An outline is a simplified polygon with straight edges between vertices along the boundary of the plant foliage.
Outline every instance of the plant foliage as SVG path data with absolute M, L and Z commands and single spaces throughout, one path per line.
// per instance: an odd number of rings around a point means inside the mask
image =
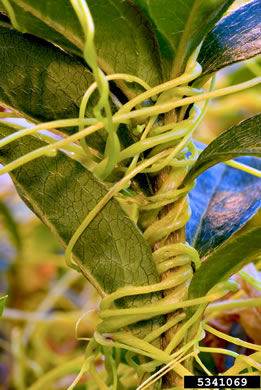
M 0 163 L 4 166 L 0 173 L 9 172 L 21 198 L 63 244 L 67 264 L 81 272 L 93 285 L 103 298 L 100 308 L 101 322 L 88 346 L 81 371 L 69 389 L 75 387 L 85 371 L 89 371 L 95 380 L 89 384 L 103 389 L 145 388 L 155 381 L 159 387 L 175 388 L 181 377 L 192 373 L 191 362 L 197 356 L 204 326 L 202 315 L 207 304 L 226 295 L 235 286 L 226 280 L 260 254 L 260 226 L 255 224 L 261 205 L 260 159 L 261 149 L 260 115 L 249 118 L 221 134 L 198 156 L 197 146 L 191 138 L 203 119 L 210 99 L 240 91 L 259 84 L 260 78 L 214 91 L 214 77 L 208 90 L 199 89 L 214 72 L 234 63 L 260 54 L 259 1 L 254 0 L 223 17 L 234 0 L 127 0 L 56 0 L 0 0 L 0 103 L 13 114 L 4 113 L 3 117 L 20 116 L 37 125 L 26 129 L 0 120 Z M 32 385 L 32 390 L 40 389 L 59 377 L 60 370 L 56 370 Z M 247 172 L 217 164 L 240 156 Z M 129 386 L 123 384 L 130 372 L 119 373 L 120 363 L 137 374 Z M 95 362 L 101 355 L 105 356 L 105 374 L 95 371 Z M 11 220 L 7 218 L 19 250 L 20 246 L 19 236 Z M 234 376 L 242 371 L 235 363 L 232 370 Z M 5 302 L 1 297 L 0 313 Z M 202 109 L 196 104 L 206 101 Z M 68 366 L 67 374 L 76 367 Z M 181 359 L 190 361 L 184 366 Z M 185 314 L 185 307 L 193 308 Z M 47 134 L 39 130 L 52 131 Z

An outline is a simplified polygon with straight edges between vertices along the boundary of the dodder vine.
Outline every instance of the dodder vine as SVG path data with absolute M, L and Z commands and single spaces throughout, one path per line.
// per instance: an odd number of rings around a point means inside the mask
M 96 52 L 94 42 L 94 26 L 88 6 L 84 0 L 71 0 L 85 35 L 84 57 L 93 74 L 95 81 L 88 89 L 83 97 L 78 118 L 50 122 L 19 131 L 0 141 L 1 147 L 15 140 L 43 129 L 50 129 L 75 125 L 80 127 L 76 134 L 59 141 L 48 138 L 49 145 L 34 151 L 14 161 L 1 170 L 1 173 L 9 172 L 27 162 L 44 155 L 53 156 L 59 148 L 73 152 L 80 161 L 84 153 L 87 164 L 99 178 L 107 182 L 110 188 L 106 195 L 85 218 L 72 237 L 65 252 L 65 258 L 68 265 L 79 270 L 79 265 L 73 264 L 72 255 L 74 246 L 83 232 L 99 212 L 112 197 L 116 197 L 130 206 L 133 218 L 143 230 L 145 238 L 153 250 L 153 258 L 160 276 L 171 270 L 170 276 L 165 277 L 157 284 L 140 287 L 126 286 L 103 298 L 100 308 L 100 316 L 102 320 L 87 347 L 85 361 L 79 374 L 69 389 L 73 389 L 86 370 L 90 371 L 100 389 L 117 389 L 117 370 L 120 360 L 120 348 L 127 350 L 126 361 L 143 381 L 137 389 L 145 389 L 160 381 L 163 375 L 173 369 L 179 377 L 194 374 L 180 364 L 190 357 L 195 357 L 198 361 L 199 342 L 204 336 L 204 328 L 211 332 L 211 328 L 202 321 L 195 337 L 187 343 L 185 339 L 188 329 L 200 320 L 207 303 L 215 301 L 237 287 L 233 282 L 224 282 L 219 285 L 205 297 L 186 301 L 186 293 L 193 274 L 192 262 L 196 270 L 201 265 L 197 251 L 186 243 L 171 243 L 167 241 L 171 234 L 184 227 L 191 213 L 186 195 L 193 188 L 194 183 L 182 185 L 188 169 L 198 157 L 198 152 L 192 141 L 192 135 L 206 113 L 209 99 L 245 89 L 258 83 L 259 78 L 231 87 L 214 91 L 214 77 L 211 83 L 210 91 L 206 92 L 193 86 L 193 81 L 201 75 L 201 68 L 197 61 L 198 49 L 189 59 L 184 73 L 174 79 L 152 88 L 147 83 L 135 76 L 124 74 L 116 74 L 105 76 L 97 64 Z M 111 80 L 120 80 L 139 84 L 145 91 L 123 105 L 118 101 L 113 100 L 118 110 L 113 115 L 111 105 L 112 95 L 108 84 Z M 166 179 L 157 192 L 149 196 L 128 191 L 132 186 L 132 181 L 140 172 L 154 176 L 166 169 Z M 172 291 L 156 303 L 145 307 L 118 309 L 114 303 L 121 297 L 168 291 Z M 130 325 L 174 312 L 163 325 L 152 331 L 143 339 L 138 338 L 125 328 Z M 107 137 L 104 155 L 97 154 L 89 147 L 85 137 L 104 128 L 107 133 Z M 117 132 L 118 128 L 121 123 L 126 125 L 139 137 L 138 141 L 122 150 Z M 95 368 L 95 360 L 102 352 L 105 356 L 106 366 L 112 368 L 106 385 Z M 179 323 L 176 334 L 165 347 L 160 350 L 158 342 L 162 335 Z M 93 109 L 93 118 L 84 118 L 89 100 L 97 88 L 99 93 L 98 103 Z M 164 123 L 162 115 L 167 113 L 180 106 L 178 122 Z M 197 305 L 194 315 L 187 320 L 183 308 Z M 205 100 L 205 104 L 202 110 L 194 103 Z M 161 216 L 162 209 L 170 205 L 168 211 Z M 261 347 L 253 346 L 259 351 L 255 357 L 259 359 Z M 72 143 L 79 140 L 82 150 Z M 144 102 L 149 102 L 149 107 L 144 107 Z M 133 358 L 139 355 L 139 363 Z M 137 120 L 139 124 L 133 125 L 133 120 Z M 114 177 L 122 177 L 117 182 Z M 7 5 L 12 10 L 10 3 L 6 1 Z M 30 388 L 36 390 L 37 385 Z

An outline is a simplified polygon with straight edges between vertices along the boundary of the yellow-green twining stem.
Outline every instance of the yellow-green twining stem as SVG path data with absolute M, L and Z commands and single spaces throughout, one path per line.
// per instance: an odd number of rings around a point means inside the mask
M 129 113 L 136 106 L 148 99 L 156 96 L 163 92 L 167 91 L 181 85 L 189 82 L 193 80 L 201 74 L 201 67 L 197 62 L 192 68 L 181 76 L 175 79 L 159 85 L 139 95 L 121 107 L 119 111 L 118 110 L 118 115 L 122 115 L 125 113 Z M 148 117 L 150 114 L 145 116 Z M 162 111 L 165 112 L 167 111 Z
M 114 75 L 109 75 L 104 77 L 109 81 L 118 80 L 123 80 L 130 83 L 136 83 L 142 86 L 145 90 L 149 90 L 150 86 L 140 78 L 126 74 L 112 74 Z M 79 116 L 80 120 L 85 118 L 86 110 L 90 98 L 96 89 L 98 85 L 97 86 L 97 82 L 94 82 L 87 90 L 84 95 L 80 106 Z M 90 155 L 89 149 L 85 139 L 86 138 L 82 138 L 80 141 L 83 148 L 87 154 L 88 155 Z M 107 162 L 107 160 L 103 160 L 98 169 L 100 170 L 104 169 L 105 166 Z M 79 125 L 79 131 L 83 130 L 83 125 Z
M 261 352 L 256 352 L 248 356 L 242 355 L 238 355 L 235 360 L 234 364 L 231 368 L 226 371 L 225 371 L 223 375 L 228 375 L 226 376 L 232 375 L 236 375 L 240 374 L 243 370 L 248 369 L 248 372 L 250 372 L 250 375 L 256 375 L 260 376 L 261 368 Z M 253 366 L 257 371 L 255 372 L 251 371 Z
M 234 86 L 228 87 L 210 92 L 197 95 L 172 102 L 161 104 L 157 106 L 147 107 L 126 113 L 126 114 L 119 113 L 116 115 L 114 117 L 116 121 L 126 121 L 126 120 L 143 116 L 146 117 L 153 115 L 157 115 L 165 113 L 170 111 L 175 108 L 192 104 L 204 100 L 223 96 L 241 91 L 259 84 L 261 83 L 261 76 Z M 122 105 L 122 112 L 125 106 L 126 105 Z
M 37 151 L 37 153 L 33 152 L 15 161 L 15 163 L 11 163 L 1 170 L 0 169 L 0 174 L 8 172 L 34 159 L 46 154 L 51 150 L 55 150 L 85 137 L 99 130 L 105 126 L 107 120 L 103 118 L 103 121 L 98 122 L 94 118 L 92 120 L 96 121 L 96 124 L 84 129 L 73 135 L 65 139 L 47 147 L 42 148 Z M 225 95 L 230 93 L 239 91 L 257 84 L 261 81 L 261 78 L 257 78 L 233 87 L 225 88 L 221 90 L 211 92 L 190 98 L 185 98 L 174 103 L 174 108 L 192 103 L 195 101 L 190 99 L 197 99 L 197 101 L 204 100 L 208 98 Z M 160 155 L 162 159 L 166 159 L 157 165 L 147 169 L 147 173 L 158 171 L 168 164 L 168 161 L 173 159 L 173 155 L 170 153 L 176 154 L 176 151 L 171 150 L 171 148 L 166 150 Z M 135 114 L 139 114 L 141 110 L 137 110 L 127 114 L 121 115 L 115 114 L 113 118 L 113 123 L 128 123 L 129 118 L 135 117 Z M 158 114 L 158 109 L 156 105 L 148 109 L 152 109 L 152 115 Z M 43 127 L 37 129 L 43 129 L 54 128 L 53 124 L 50 128 L 48 124 L 43 124 Z M 65 123 L 59 127 L 63 127 L 67 125 Z M 6 138 L 1 141 L 7 143 Z M 167 105 L 167 110 L 169 110 L 169 105 Z M 1 142 L 1 146 L 5 145 Z M 79 121 L 78 124 L 82 124 Z
M 144 316 L 144 312 L 145 308 L 141 308 L 143 309 L 139 313 L 139 309 L 133 309 L 135 311 L 131 312 L 132 309 L 127 309 L 120 311 L 116 309 L 109 311 L 104 308 L 102 303 L 101 310 L 101 316 L 104 320 L 99 330 L 100 332 L 104 333 L 102 340 L 101 335 L 95 337 L 98 337 L 101 343 L 113 342 L 119 347 L 126 348 L 130 351 L 136 352 L 152 358 L 155 360 L 151 364 L 150 368 L 160 364 L 166 361 L 166 356 L 161 352 L 156 354 L 157 358 L 154 357 L 154 346 L 151 350 L 151 345 L 145 340 L 140 340 L 129 334 L 125 336 L 121 332 L 116 334 L 114 333 L 105 333 L 105 332 L 109 330 L 113 332 L 122 327 L 130 324 L 140 320 L 151 318 L 153 315 L 153 313 L 158 316 L 160 311 L 156 304 L 155 307 L 151 307 L 151 311 L 149 316 Z M 174 355 L 171 355 L 171 351 L 176 347 L 183 338 L 186 331 L 192 324 L 200 318 L 205 307 L 204 303 L 199 308 L 195 314 L 188 323 L 181 327 L 177 335 L 167 348 L 166 352 L 169 359 L 173 359 Z M 170 288 L 176 285 L 182 284 L 189 277 L 185 274 L 190 271 L 189 266 L 186 272 L 184 268 L 188 260 L 182 252 L 181 257 L 178 257 L 174 260 L 182 262 L 183 267 L 180 267 L 179 271 L 180 273 L 180 278 L 176 278 L 174 283 L 167 280 L 160 283 L 162 291 L 164 288 Z M 169 306 L 169 311 L 166 311 L 167 301 L 168 298 L 164 298 L 164 304 L 164 309 L 166 310 L 161 311 L 161 314 L 165 314 L 174 310 L 180 307 L 184 307 L 189 306 L 193 302 L 187 302 L 177 303 L 180 300 L 176 291 L 176 303 L 174 297 L 175 304 L 172 303 L 171 308 Z M 186 347 L 184 346 L 176 352 L 178 355 L 183 352 L 182 350 L 188 349 L 200 340 L 197 338 L 190 342 Z M 173 253 L 178 254 L 174 252 L 176 251 L 171 252 L 171 249 L 179 249 L 167 247 L 165 255 L 167 262 L 171 256 L 173 258 Z M 138 288 L 134 288 L 130 294 L 140 294 L 145 293 L 145 288 L 143 292 Z M 174 149 L 176 153 L 182 150 L 186 146 L 186 142 L 190 138 L 186 137 L 185 140 L 180 147 L 180 149 L 176 150 Z M 125 312 L 124 321 L 115 323 L 114 317 L 119 315 L 121 319 Z M 173 268 L 173 262 L 166 266 L 160 270 L 163 272 L 167 269 Z M 147 291 L 157 291 L 157 286 L 149 286 L 149 290 L 148 288 Z M 182 200 L 178 205 L 178 209 L 182 209 L 184 205 Z M 159 258 L 162 263 L 162 256 L 164 252 L 164 247 L 159 249 L 161 249 L 163 253 L 160 253 Z M 112 294 L 110 297 L 113 301 L 119 298 L 119 294 L 117 297 Z M 138 149 L 140 150 L 134 150 L 134 156 L 138 153 L 140 153 L 144 150 Z M 196 126 L 192 126 L 189 133 L 190 137 Z M 144 147 L 144 143 L 140 142 L 138 146 Z M 128 295 L 128 291 L 124 290 L 124 296 Z M 175 230 L 172 225 L 169 233 Z M 176 228 L 181 227 L 177 221 Z M 108 319 L 106 323 L 106 311 L 108 314 Z M 135 313 L 135 317 L 134 321 L 131 317 Z M 175 155 L 172 150 L 172 159 Z M 159 236 L 155 237 L 155 241 L 158 240 Z M 176 210 L 178 216 L 179 218 L 179 210 Z M 181 223 L 185 224 L 187 218 Z M 162 332 L 164 332 L 166 328 L 162 328 Z M 170 253 L 166 254 L 169 249 Z M 158 332 L 157 336 L 162 333 Z M 156 258 L 159 253 L 156 253 Z M 174 296 L 171 296 L 172 301 Z M 105 304 L 106 298 L 103 303 Z M 207 107 L 203 111 L 204 113 Z M 201 117 L 204 115 L 198 115 Z M 180 289 L 184 290 L 184 287 Z M 148 362 L 147 366 L 150 365 Z M 203 303 L 202 301 L 198 303 Z M 131 318 L 126 318 L 129 316 Z M 128 157 L 132 155 L 130 154 Z M 174 276 L 178 276 L 177 274 Z
M 139 84 L 146 90 L 150 90 L 151 88 L 148 84 L 138 77 L 127 74 L 119 73 L 120 74 L 115 74 L 104 76 L 107 81 L 119 80 L 123 80 L 129 83 L 135 83 Z M 85 93 L 82 99 L 80 107 L 80 116 L 79 114 L 80 119 L 83 119 L 85 115 L 86 109 L 90 98 L 92 94 L 93 94 L 97 87 L 97 82 L 92 83 Z M 195 90 L 198 91 L 200 90 Z M 183 90 L 182 93 L 184 92 Z M 197 92 L 193 93 L 194 94 Z
M 115 309 L 113 305 L 114 301 L 122 297 L 149 293 L 160 290 L 163 282 L 161 282 L 155 285 L 152 285 L 152 292 L 150 286 L 138 287 L 136 291 L 134 290 L 133 286 L 121 288 L 114 293 L 104 298 L 102 302 L 100 316 L 104 320 L 98 327 L 98 332 L 113 332 L 117 329 L 136 322 L 138 321 L 150 319 L 156 316 L 170 313 L 174 310 L 181 308 L 204 304 L 211 302 L 220 298 L 229 292 L 231 290 L 226 286 L 221 286 L 218 291 L 211 293 L 204 297 L 194 299 L 181 302 L 178 292 L 175 297 L 171 296 L 164 297 L 162 301 L 150 305 L 143 308 Z M 179 293 L 183 293 L 183 287 L 181 284 Z M 167 289 L 168 288 L 167 284 L 163 284 L 163 288 Z
M 69 119 L 57 120 L 49 122 L 39 124 L 29 128 L 23 129 L 25 128 L 21 128 L 21 130 L 6 137 L 1 140 L 0 141 L 0 148 L 1 148 L 7 145 L 11 142 L 21 138 L 27 135 L 30 135 L 35 133 L 41 130 L 51 130 L 55 128 L 59 128 L 75 126 L 80 125 L 84 127 L 87 125 L 89 125 L 97 123 L 97 120 L 93 118 L 87 119 L 88 118 L 84 119 L 74 118 L 76 119 Z M 75 137 L 75 140 L 77 140 L 77 137 Z M 5 124 L 9 125 L 9 123 Z
M 238 162 L 239 161 L 232 161 L 234 160 L 225 162 L 226 165 L 230 166 L 248 173 L 250 174 L 258 177 L 261 178 L 261 171 L 258 170 L 254 168 Z
M 162 218 L 155 221 L 145 230 L 144 235 L 149 244 L 153 247 L 155 243 L 163 239 L 165 239 L 173 232 L 183 227 L 189 219 L 191 214 L 190 207 L 189 209 L 185 195 L 191 189 L 187 189 L 188 191 L 182 194 L 179 200 L 177 200 L 175 206 Z M 200 112 L 199 108 L 195 106 L 193 107 L 190 122 L 186 132 L 183 136 L 178 144 L 172 150 L 167 158 L 158 164 L 157 168 L 163 169 L 165 167 L 171 164 L 177 155 L 187 146 L 192 144 L 192 135 L 195 130 L 207 111 L 208 101 L 204 105 L 202 112 Z M 173 187 L 173 183 L 177 177 L 177 170 L 172 169 L 172 173 L 169 177 L 168 182 L 172 182 L 171 186 Z M 181 170 L 181 174 L 180 179 L 177 180 L 176 187 L 178 187 L 182 180 L 187 170 Z M 184 167 L 189 166 L 189 160 L 183 155 L 183 163 Z M 165 199 L 165 205 L 173 203 L 177 198 Z M 161 190 L 164 194 L 166 186 L 163 186 L 156 196 L 161 195 Z M 213 78 L 211 85 L 211 89 L 213 89 L 215 80 Z M 167 192 L 171 191 L 171 188 L 168 183 L 167 187 Z M 192 158 L 195 158 L 192 153 Z
M 250 274 L 244 271 L 245 270 L 240 270 L 242 271 L 239 271 L 239 275 L 244 279 L 250 284 L 254 287 L 260 290 L 261 292 L 261 282 L 254 277 Z
M 188 358 L 193 355 L 194 355 L 194 352 L 191 353 L 187 355 L 174 360 L 165 365 L 162 369 L 158 370 L 155 374 L 152 375 L 140 385 L 137 389 L 138 390 L 144 390 L 148 388 L 151 388 L 151 384 L 152 385 L 155 383 L 163 376 L 168 372 L 171 370 L 175 370 L 180 376 L 191 375 L 191 373 L 183 367 L 180 363 Z M 168 390 L 183 390 L 183 387 L 175 387 Z
M 79 132 L 66 138 L 46 146 L 42 147 L 27 154 L 8 164 L 0 170 L 0 175 L 11 171 L 16 168 L 20 167 L 22 165 L 35 159 L 45 155 L 49 156 L 53 156 L 57 150 L 57 149 L 62 148 L 67 145 L 78 140 L 79 138 Z M 80 136 L 87 136 L 91 134 L 104 127 L 104 122 L 99 122 L 93 125 L 92 125 L 87 128 L 82 130 Z M 26 129 L 29 133 L 30 129 Z M 6 138 L 2 140 L 4 141 L 6 139 Z
M 206 310 L 206 314 L 215 313 L 221 312 L 227 310 L 244 308 L 253 307 L 260 307 L 261 305 L 261 298 L 250 298 L 248 299 L 240 299 L 230 300 L 214 303 L 208 306 Z
M 71 260 L 71 254 L 74 246 L 80 236 L 85 229 L 95 216 L 108 201 L 114 195 L 127 184 L 129 183 L 130 179 L 134 177 L 137 173 L 142 172 L 147 168 L 145 167 L 155 164 L 157 160 L 161 159 L 161 157 L 165 157 L 167 151 L 164 151 L 142 162 L 134 169 L 129 173 L 127 172 L 124 178 L 111 189 L 108 193 L 102 200 L 88 215 L 82 223 L 74 234 L 68 245 L 65 255 L 65 257 L 67 264 L 73 267 L 79 268 L 73 264 Z M 172 157 L 173 159 L 177 153 L 183 149 L 186 144 L 191 138 L 192 134 L 199 122 L 203 117 L 206 111 L 207 103 L 206 103 L 204 108 L 202 114 L 199 114 L 199 110 L 195 108 L 195 119 L 190 120 L 188 124 L 192 123 L 191 124 L 188 131 L 186 128 L 185 136 L 185 141 L 181 141 L 180 144 L 171 151 L 170 156 L 167 156 L 167 161 L 171 161 Z M 175 227 L 184 226 L 188 219 L 188 216 L 186 216 L 181 220 L 183 222 L 177 221 Z M 134 156 L 142 151 L 144 151 L 139 148 L 134 152 Z M 188 81 L 188 78 L 184 77 L 183 80 Z M 213 88 L 214 85 L 214 81 L 210 87 Z M 159 170 L 162 169 L 162 163 L 159 168 Z M 169 199 L 169 203 L 173 201 L 173 199 Z M 173 229 L 173 225 L 169 230 Z M 164 160 L 163 166 L 166 162 Z
M 237 161 L 232 160 L 230 161 L 225 161 L 224 163 L 227 165 L 237 169 L 248 173 L 254 176 L 261 178 L 261 171 L 258 170 L 250 166 L 244 164 Z M 197 149 L 200 154 L 202 151 L 202 149 L 198 148 Z
M 196 361 L 199 364 L 203 370 L 208 376 L 212 376 L 212 374 L 208 369 L 203 363 L 199 357 L 198 355 L 200 351 L 199 350 L 199 349 L 195 344 L 193 350 L 195 354 L 194 356 Z
M 79 19 L 85 36 L 84 55 L 85 60 L 92 70 L 98 89 L 100 96 L 99 100 L 93 110 L 95 116 L 99 121 L 103 120 L 102 110 L 104 109 L 106 117 L 106 123 L 104 127 L 108 131 L 108 136 L 105 149 L 105 154 L 106 166 L 102 169 L 96 168 L 95 173 L 102 178 L 107 177 L 112 171 L 117 161 L 120 150 L 120 143 L 117 134 L 117 130 L 118 126 L 112 121 L 112 112 L 109 100 L 109 86 L 108 81 L 97 64 L 97 57 L 94 42 L 94 34 L 95 32 L 93 20 L 86 1 L 82 0 L 70 0 L 73 7 Z
M 8 13 L 8 15 L 10 19 L 12 24 L 15 29 L 24 33 L 27 31 L 21 27 L 17 21 L 15 13 L 13 9 L 12 5 L 11 5 L 9 0 L 2 0 L 2 2 Z
M 83 232 L 107 202 L 121 190 L 129 187 L 131 180 L 139 173 L 158 174 L 164 167 L 170 167 L 169 181 L 154 196 L 144 197 L 144 203 L 140 210 L 151 217 L 142 222 L 145 237 L 152 247 L 157 242 L 165 239 L 176 230 L 184 226 L 190 216 L 190 210 L 185 196 L 192 188 L 194 183 L 179 189 L 187 169 L 197 158 L 197 151 L 192 142 L 192 135 L 207 111 L 208 99 L 236 92 L 257 84 L 261 78 L 257 78 L 245 83 L 214 91 L 214 77 L 207 93 L 187 85 L 201 74 L 201 68 L 195 59 L 196 53 L 192 56 L 183 75 L 153 88 L 137 77 L 124 74 L 105 76 L 97 65 L 97 58 L 94 43 L 94 27 L 91 15 L 86 2 L 82 0 L 70 0 L 81 24 L 85 36 L 84 57 L 93 72 L 95 81 L 86 92 L 81 103 L 79 118 L 75 119 L 55 121 L 19 131 L 0 141 L 0 147 L 29 134 L 33 134 L 39 130 L 71 126 L 79 126 L 78 133 L 34 151 L 7 165 L 0 172 L 5 173 L 43 155 L 51 155 L 59 148 L 63 148 L 79 139 L 84 150 L 92 159 L 85 137 L 105 127 L 108 133 L 104 158 L 96 167 L 95 172 L 102 178 L 108 176 L 118 163 L 131 158 L 131 163 L 126 167 L 124 176 L 112 186 L 106 195 L 84 219 L 72 237 L 65 252 L 65 258 L 68 265 L 74 268 L 79 269 L 72 261 L 72 254 L 74 246 Z M 232 287 L 225 284 L 220 286 L 205 297 L 189 300 L 183 300 L 187 283 L 192 277 L 192 261 L 197 269 L 201 264 L 196 250 L 187 244 L 166 244 L 154 251 L 153 256 L 159 275 L 175 267 L 176 271 L 173 276 L 153 285 L 141 287 L 124 287 L 104 298 L 101 304 L 100 316 L 102 320 L 94 337 L 87 349 L 85 364 L 72 388 L 83 373 L 88 368 L 101 389 L 108 389 L 96 372 L 94 366 L 94 359 L 101 344 L 105 348 L 118 347 L 145 356 L 151 359 L 138 365 L 133 361 L 132 366 L 137 368 L 137 372 L 151 372 L 160 365 L 166 364 L 154 378 L 148 380 L 146 386 L 165 374 L 168 370 L 173 369 L 181 376 L 192 374 L 179 363 L 192 354 L 185 354 L 204 337 L 204 330 L 200 327 L 194 340 L 174 351 L 181 342 L 188 328 L 199 319 L 207 303 L 212 302 L 225 295 Z M 150 333 L 142 340 L 127 332 L 119 331 L 125 326 L 172 312 L 177 309 L 199 305 L 194 315 L 180 327 L 177 333 L 165 350 L 161 350 L 150 343 L 158 339 L 173 326 L 184 320 L 185 314 L 181 313 Z M 110 101 L 109 80 L 123 80 L 140 84 L 146 91 L 125 104 L 120 106 L 117 113 L 112 116 Z M 116 309 L 114 302 L 122 297 L 145 294 L 174 288 L 174 292 L 157 303 L 144 307 L 124 309 Z M 140 140 L 121 152 L 116 129 L 120 123 L 130 123 L 131 119 L 144 117 L 146 122 L 136 128 Z M 190 109 L 189 116 L 179 123 L 170 123 L 162 125 L 159 120 L 159 115 L 164 114 L 177 107 L 186 107 L 200 101 L 206 101 L 202 111 L 195 105 Z M 88 101 L 97 87 L 99 94 L 99 100 L 93 110 L 95 118 L 85 119 Z M 167 215 L 159 220 L 155 220 L 160 210 L 165 206 L 175 201 L 175 205 Z M 149 99 L 156 102 L 153 106 L 140 108 L 142 103 Z M 115 372 L 112 386 L 116 388 Z M 142 152 L 147 152 L 146 158 L 141 158 Z M 185 157 L 190 151 L 190 157 Z M 127 355 L 126 359 L 133 360 Z
M 209 332 L 216 336 L 225 340 L 233 343 L 237 345 L 245 347 L 253 350 L 260 351 L 261 351 L 261 346 L 256 344 L 246 342 L 234 337 L 228 335 L 215 329 L 208 325 L 204 323 L 204 329 Z

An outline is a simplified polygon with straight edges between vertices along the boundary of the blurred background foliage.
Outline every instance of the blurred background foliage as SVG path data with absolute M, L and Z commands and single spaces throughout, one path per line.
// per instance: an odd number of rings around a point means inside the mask
M 8 175 L 2 175 L 0 179 L 0 297 L 8 294 L 4 312 L 0 320 L 0 390 L 27 390 L 31 384 L 44 373 L 53 368 L 84 354 L 87 341 L 92 335 L 98 322 L 98 312 L 99 298 L 93 288 L 80 274 L 66 267 L 61 246 L 45 226 L 32 213 L 20 199 Z M 260 85 L 239 93 L 212 100 L 206 117 L 196 133 L 195 138 L 207 144 L 219 134 L 233 125 L 258 113 L 261 106 Z M 221 88 L 242 82 L 257 76 L 258 68 L 261 64 L 261 56 L 241 64 L 237 64 L 218 73 L 216 87 Z M 243 339 L 258 342 L 253 335 L 261 332 L 261 322 L 255 321 L 243 321 L 237 329 L 238 313 L 224 313 L 216 327 Z M 213 373 L 223 371 L 229 367 L 229 360 L 217 356 L 211 357 L 206 355 L 201 358 Z M 54 389 L 66 389 L 72 382 L 75 376 L 69 375 L 54 383 Z M 229 347 L 225 342 L 208 335 L 205 344 L 224 348 Z M 76 390 L 84 389 L 88 378 L 86 374 Z M 236 1 L 233 8 L 247 1 Z M 261 268 L 260 260 L 255 267 Z M 240 349 L 239 353 L 249 353 Z M 252 314 L 248 312 L 248 318 Z
M 207 114 L 203 122 L 195 134 L 195 138 L 207 144 L 215 138 L 221 133 L 231 127 L 243 120 L 260 113 L 261 101 L 261 86 L 257 85 L 244 91 L 216 99 L 211 100 Z M 236 64 L 222 70 L 217 73 L 216 88 L 222 88 L 250 80 L 251 78 L 260 76 L 261 62 L 261 56 L 259 55 L 253 59 L 249 59 L 243 63 Z

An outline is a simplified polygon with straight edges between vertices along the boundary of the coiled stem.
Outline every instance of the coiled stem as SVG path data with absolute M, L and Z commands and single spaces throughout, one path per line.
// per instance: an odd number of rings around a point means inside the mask
M 153 251 L 153 258 L 162 282 L 153 285 L 140 287 L 127 286 L 119 289 L 103 299 L 100 308 L 100 316 L 102 320 L 92 340 L 87 347 L 85 361 L 80 373 L 68 390 L 72 390 L 87 369 L 92 374 L 99 389 L 117 389 L 117 368 L 120 362 L 119 354 L 112 355 L 112 348 L 127 350 L 126 361 L 137 373 L 139 377 L 145 379 L 138 389 L 144 389 L 161 380 L 161 377 L 171 370 L 181 377 L 192 374 L 181 363 L 192 356 L 197 356 L 199 342 L 204 336 L 204 327 L 202 323 L 194 339 L 185 344 L 184 337 L 189 328 L 200 320 L 207 304 L 222 297 L 236 286 L 230 282 L 221 283 L 205 297 L 186 301 L 186 293 L 193 274 L 193 263 L 196 270 L 201 265 L 197 251 L 185 242 L 171 242 L 174 233 L 183 229 L 191 214 L 187 194 L 193 187 L 194 183 L 181 187 L 188 168 L 197 160 L 198 152 L 192 141 L 192 135 L 204 117 L 210 98 L 238 91 L 258 83 L 260 78 L 236 86 L 214 91 L 214 77 L 208 93 L 193 87 L 193 81 L 201 74 L 201 67 L 196 61 L 198 50 L 191 57 L 183 74 L 172 80 L 152 88 L 147 83 L 135 76 L 123 74 L 105 76 L 98 67 L 94 42 L 94 25 L 86 2 L 82 0 L 70 0 L 82 26 L 85 36 L 84 58 L 92 70 L 95 81 L 88 89 L 83 97 L 78 118 L 51 122 L 20 131 L 0 141 L 1 147 L 26 135 L 33 134 L 42 129 L 75 125 L 79 127 L 78 133 L 39 149 L 7 165 L 0 173 L 9 172 L 21 165 L 45 154 L 49 156 L 54 155 L 58 149 L 79 140 L 86 156 L 93 161 L 95 174 L 104 180 L 109 178 L 112 172 L 122 176 L 118 182 L 110 182 L 111 187 L 106 195 L 85 218 L 72 237 L 66 249 L 65 258 L 68 265 L 78 269 L 71 259 L 74 246 L 83 232 L 97 214 L 113 196 L 121 197 L 120 191 L 130 187 L 135 176 L 140 173 L 146 173 L 153 177 L 160 175 L 165 177 L 158 184 L 154 194 L 150 196 L 140 195 L 137 219 L 146 239 Z M 123 105 L 118 104 L 118 112 L 112 115 L 109 85 L 109 80 L 124 80 L 130 83 L 138 83 L 145 91 Z M 146 307 L 118 309 L 115 302 L 122 297 L 152 293 L 161 291 L 165 296 L 159 301 Z M 143 340 L 135 336 L 125 328 L 137 322 L 147 320 L 171 313 L 165 324 L 152 331 Z M 85 137 L 104 128 L 107 133 L 105 152 L 101 158 L 96 157 L 88 146 Z M 129 125 L 131 131 L 140 138 L 129 147 L 121 149 L 117 131 L 120 123 Z M 113 374 L 108 377 L 106 385 L 95 369 L 94 362 L 101 350 L 101 346 Z M 180 113 L 180 123 L 162 123 L 162 114 L 166 114 L 178 107 L 183 107 Z M 99 101 L 93 109 L 94 118 L 85 118 L 88 101 L 97 88 L 99 93 Z M 175 335 L 160 350 L 158 341 L 174 326 L 176 330 Z M 198 305 L 193 316 L 187 322 L 183 308 Z M 135 128 L 131 127 L 131 119 L 138 119 L 142 121 Z M 200 101 L 206 101 L 203 110 L 194 104 Z M 142 107 L 142 103 L 150 99 L 150 107 Z M 134 353 L 140 357 L 139 364 L 133 357 Z

